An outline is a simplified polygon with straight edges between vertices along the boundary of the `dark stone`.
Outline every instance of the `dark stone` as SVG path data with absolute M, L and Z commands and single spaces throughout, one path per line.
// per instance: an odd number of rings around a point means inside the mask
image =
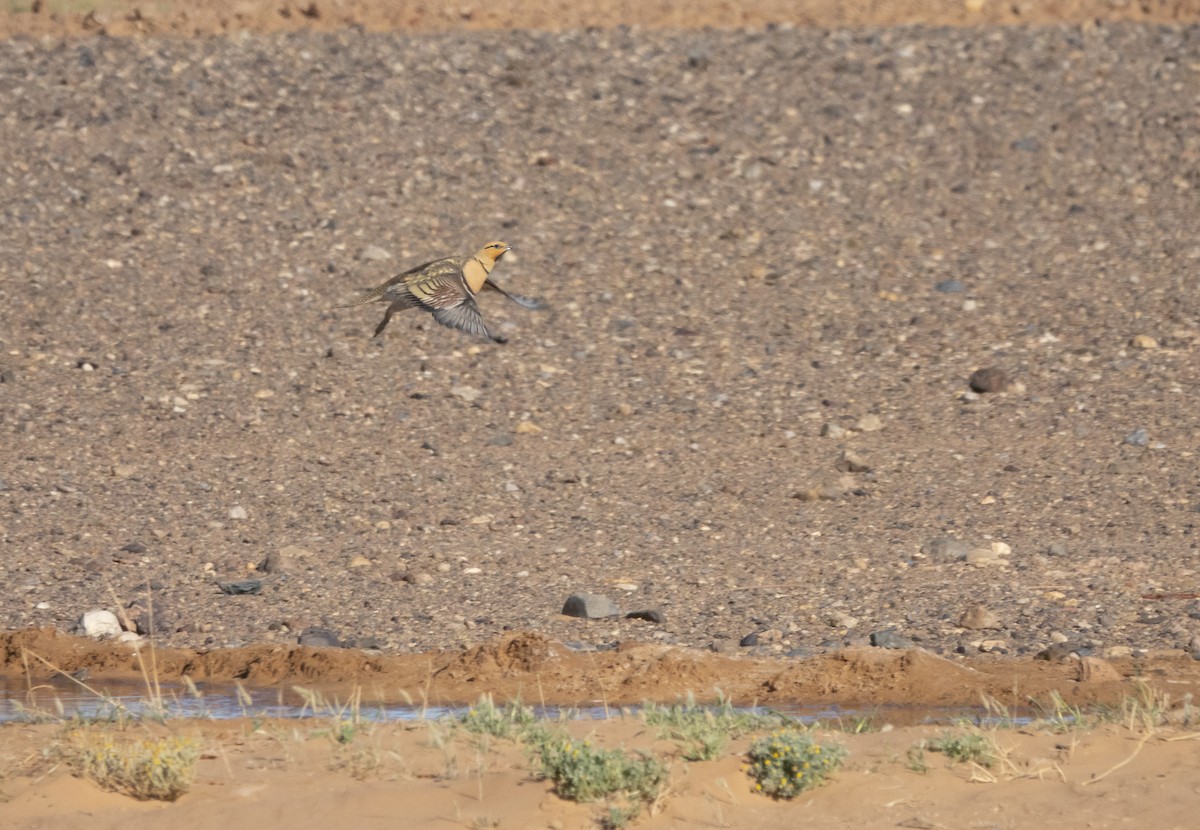
M 962 282 L 956 279 L 950 279 L 939 282 L 935 286 L 935 290 L 940 293 L 961 293 L 966 291 L 966 285 Z
M 508 433 L 501 433 L 492 437 L 487 443 L 491 446 L 502 447 L 506 447 L 510 446 L 514 443 L 514 439 L 512 435 Z
M 665 617 L 663 613 L 656 609 L 633 611 L 626 614 L 626 619 L 636 619 L 643 620 L 657 624 L 665 624 Z
M 901 636 L 893 629 L 889 628 L 884 630 L 873 632 L 870 636 L 870 644 L 876 647 L 888 649 L 907 649 L 915 647 L 915 643 L 911 640 Z
M 121 551 L 137 554 L 145 553 L 147 549 L 144 545 L 138 542 L 130 542 L 120 548 Z
M 759 633 L 755 632 L 746 635 L 740 640 L 739 645 L 742 647 L 751 647 L 759 645 L 760 641 Z
M 261 590 L 264 584 L 262 580 L 256 579 L 247 579 L 233 582 L 218 582 L 217 587 L 223 592 L 230 595 L 249 595 L 258 594 Z
M 984 393 L 1003 392 L 1008 388 L 1010 381 L 1006 371 L 997 367 L 987 367 L 976 370 L 970 377 L 968 381 L 970 388 L 977 393 Z
M 586 619 L 601 619 L 620 615 L 619 609 L 612 600 L 603 595 L 582 593 L 584 594 L 573 594 L 566 599 L 561 612 L 563 615 Z

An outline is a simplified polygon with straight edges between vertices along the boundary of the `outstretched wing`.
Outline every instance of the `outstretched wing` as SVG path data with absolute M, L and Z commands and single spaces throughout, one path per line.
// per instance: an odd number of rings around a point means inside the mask
M 549 307 L 545 302 L 538 299 L 529 298 L 506 291 L 490 280 L 484 283 L 484 288 L 489 288 L 501 294 L 517 304 L 527 309 L 534 310 L 540 310 Z
M 468 297 L 456 305 L 432 309 L 432 314 L 436 321 L 445 326 L 461 330 L 473 335 L 487 337 L 497 342 L 504 342 L 504 338 L 492 335 L 488 330 L 479 311 L 478 306 L 472 298 Z

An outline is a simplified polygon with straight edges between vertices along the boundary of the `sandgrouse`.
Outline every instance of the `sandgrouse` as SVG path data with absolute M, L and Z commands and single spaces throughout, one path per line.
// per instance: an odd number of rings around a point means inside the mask
M 545 303 L 506 292 L 488 279 L 497 262 L 511 247 L 505 241 L 490 242 L 473 255 L 449 257 L 426 263 L 395 276 L 359 297 L 354 302 L 335 308 L 347 308 L 375 301 L 390 303 L 382 320 L 374 332 L 374 337 L 381 334 L 396 311 L 411 308 L 418 308 L 431 312 L 435 320 L 443 325 L 490 338 L 496 342 L 505 342 L 505 338 L 488 331 L 474 298 L 484 287 L 494 290 L 527 309 L 545 309 Z

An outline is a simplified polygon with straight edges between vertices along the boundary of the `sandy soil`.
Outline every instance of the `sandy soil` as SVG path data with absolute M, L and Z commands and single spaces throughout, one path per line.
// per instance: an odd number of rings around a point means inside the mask
M 0 783 L 0 819 L 12 830 L 48 828 L 99 830 L 161 827 L 165 821 L 197 829 L 239 826 L 318 828 L 350 822 L 356 827 L 551 828 L 587 830 L 596 827 L 603 807 L 558 799 L 548 782 L 532 780 L 524 752 L 507 741 L 478 742 L 465 735 L 444 741 L 437 729 L 426 724 L 365 727 L 341 745 L 330 737 L 332 722 L 173 723 L 170 731 L 194 737 L 205 750 L 192 791 L 171 805 L 138 801 L 100 789 L 40 755 L 65 739 L 58 726 L 6 727 L 1 761 L 9 772 Z M 652 814 L 635 821 L 638 828 L 794 828 L 800 820 L 805 826 L 874 828 L 1034 827 L 1113 828 L 1125 825 L 1128 815 L 1172 830 L 1193 827 L 1200 762 L 1195 732 L 1131 731 L 1115 726 L 1077 734 L 1002 729 L 994 734 L 1005 759 L 989 768 L 950 763 L 936 753 L 925 752 L 926 772 L 913 770 L 910 752 L 919 741 L 947 734 L 944 728 L 912 727 L 862 735 L 827 735 L 850 749 L 849 761 L 831 782 L 789 803 L 756 795 L 740 765 L 748 740 L 733 743 L 726 758 L 704 762 L 686 763 L 673 743 L 661 740 L 634 718 L 604 723 L 575 723 L 571 732 L 605 746 L 643 747 L 672 760 L 670 787 Z
M 971 706 L 985 693 L 1012 707 L 1058 692 L 1074 704 L 1116 703 L 1147 679 L 1176 700 L 1200 690 L 1196 454 L 1191 397 L 1197 376 L 1195 195 L 1200 185 L 1200 2 L 895 3 L 636 3 L 329 3 L 9 3 L 0 16 L 0 147 L 11 162 L 0 185 L 0 619 L 0 668 L 9 684 L 35 684 L 60 671 L 88 670 L 91 684 L 142 676 L 132 646 L 68 637 L 83 610 L 105 606 L 154 639 L 161 678 L 305 685 L 382 700 L 470 701 L 483 692 L 575 705 L 635 703 L 721 689 L 738 703 Z M 519 749 L 432 748 L 427 727 L 379 727 L 351 750 L 310 734 L 319 726 L 184 723 L 208 748 L 195 791 L 168 808 L 102 792 L 53 763 L 56 727 L 6 725 L 0 753 L 0 824 L 6 827 L 269 826 L 354 826 L 593 827 L 596 809 L 565 803 L 528 777 Z M 733 753 L 717 763 L 676 764 L 670 797 L 640 827 L 793 827 L 798 819 L 852 827 L 1115 826 L 1131 819 L 1190 828 L 1198 801 L 1195 743 L 1187 733 L 1005 734 L 1014 762 L 981 784 L 967 768 L 906 769 L 904 757 L 926 728 L 846 738 L 854 760 L 832 785 L 790 805 L 752 796 Z M 551 301 L 543 316 L 485 303 L 509 345 L 477 344 L 411 316 L 371 343 L 374 312 L 324 310 L 407 263 L 467 249 L 502 234 L 518 249 L 496 274 L 506 286 Z M 609 593 L 625 611 L 657 609 L 664 621 L 570 619 L 556 613 L 571 591 Z M 626 721 L 598 727 L 604 741 L 673 752 Z M 1005 390 L 968 393 L 968 377 L 986 366 L 1005 370 Z M 230 597 L 215 584 L 261 577 L 261 594 Z M 346 649 L 298 647 L 302 633 L 337 639 Z M 1065 24 L 953 32 L 935 25 Z M 890 632 L 899 649 L 870 647 Z

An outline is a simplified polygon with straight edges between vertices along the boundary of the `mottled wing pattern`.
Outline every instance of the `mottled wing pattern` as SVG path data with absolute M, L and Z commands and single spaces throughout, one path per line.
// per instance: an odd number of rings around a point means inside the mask
M 502 343 L 503 339 L 492 335 L 487 329 L 477 305 L 473 299 L 468 297 L 462 300 L 459 304 L 447 307 L 435 308 L 432 313 L 436 321 L 443 325 L 464 331 L 470 334 L 487 337 Z
M 427 310 L 434 310 L 451 306 L 460 302 L 467 293 L 463 281 L 460 261 L 456 258 L 434 262 L 427 267 L 423 273 L 415 273 L 404 283 L 404 292 L 419 306 Z

